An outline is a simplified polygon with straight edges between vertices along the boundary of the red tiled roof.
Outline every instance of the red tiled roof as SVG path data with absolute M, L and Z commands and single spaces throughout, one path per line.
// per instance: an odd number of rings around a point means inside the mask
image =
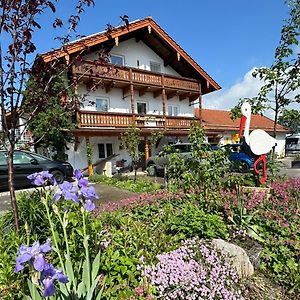
M 221 131 L 225 131 L 227 130 L 232 131 L 234 130 L 239 131 L 240 118 L 233 121 L 230 117 L 230 111 L 207 109 L 202 109 L 202 120 L 204 128 L 208 130 Z M 264 130 L 268 132 L 273 132 L 274 121 L 268 117 L 257 115 L 252 114 L 251 119 L 250 130 L 259 129 Z M 277 132 L 284 132 L 288 133 L 290 130 L 278 124 L 277 125 Z M 195 107 L 195 115 L 199 117 L 199 109 Z

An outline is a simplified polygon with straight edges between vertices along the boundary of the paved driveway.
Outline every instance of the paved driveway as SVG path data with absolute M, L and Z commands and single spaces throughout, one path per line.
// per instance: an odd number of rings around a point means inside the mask
M 100 203 L 114 201 L 118 201 L 132 196 L 136 194 L 134 193 L 129 191 L 106 185 L 99 183 L 92 185 L 94 186 L 96 191 L 100 198 L 100 199 L 96 201 L 96 205 Z M 0 193 L 0 213 L 2 213 L 11 207 L 10 201 L 9 192 L 2 192 L 4 193 Z M 24 191 L 32 191 L 35 189 L 25 189 L 27 190 L 22 190 L 16 191 L 17 194 Z

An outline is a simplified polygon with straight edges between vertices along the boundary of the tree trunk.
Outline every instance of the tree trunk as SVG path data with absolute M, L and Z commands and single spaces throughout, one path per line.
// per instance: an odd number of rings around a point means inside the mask
M 8 175 L 8 185 L 10 194 L 12 209 L 13 211 L 14 223 L 16 231 L 19 232 L 19 217 L 17 204 L 15 192 L 14 177 L 13 158 L 13 151 L 11 148 L 7 153 L 7 157 Z

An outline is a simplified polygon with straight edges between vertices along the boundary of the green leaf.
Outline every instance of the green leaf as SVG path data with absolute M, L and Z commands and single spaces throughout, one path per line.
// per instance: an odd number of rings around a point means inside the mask
M 75 278 L 72 263 L 69 258 L 66 258 L 65 264 L 66 272 L 69 279 L 69 281 L 68 285 L 74 284 L 72 285 L 76 286 Z
M 100 258 L 101 252 L 99 251 L 94 260 L 92 266 L 92 276 L 91 280 L 94 281 L 98 273 L 100 266 Z
M 88 292 L 88 294 L 86 298 L 86 300 L 91 300 L 96 287 L 97 287 L 99 280 L 101 277 L 101 275 L 99 275 L 93 282 Z
M 30 293 L 32 300 L 42 300 L 42 298 L 39 293 L 35 285 L 28 279 L 27 280 L 28 285 L 30 292 Z
M 78 298 L 80 298 L 87 293 L 86 287 L 83 281 L 81 282 L 80 282 L 77 288 L 77 294 Z

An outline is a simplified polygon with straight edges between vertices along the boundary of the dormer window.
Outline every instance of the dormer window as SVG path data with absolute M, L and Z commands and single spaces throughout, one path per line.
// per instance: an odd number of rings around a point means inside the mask
M 150 61 L 150 69 L 152 72 L 161 73 L 161 64 L 156 62 Z
M 110 59 L 111 64 L 115 65 L 119 65 L 124 66 L 124 56 L 111 54 Z

